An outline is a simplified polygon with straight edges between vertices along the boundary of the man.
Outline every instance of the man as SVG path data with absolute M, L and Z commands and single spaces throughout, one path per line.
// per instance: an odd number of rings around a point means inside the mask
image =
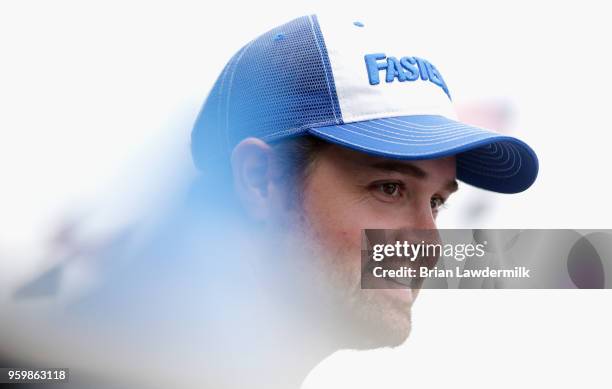
M 536 179 L 538 163 L 534 152 L 521 141 L 454 121 L 450 91 L 440 71 L 424 57 L 429 50 L 426 36 L 393 32 L 390 25 L 378 30 L 363 22 L 306 16 L 271 30 L 246 45 L 229 62 L 212 88 L 192 131 L 192 155 L 202 172 L 189 197 L 152 229 L 152 217 L 115 240 L 106 248 L 74 265 L 72 275 L 98 274 L 100 286 L 75 300 L 50 318 L 52 326 L 38 323 L 43 330 L 30 332 L 27 340 L 37 339 L 35 360 L 47 358 L 48 365 L 71 367 L 70 382 L 75 387 L 122 383 L 127 387 L 144 386 L 284 388 L 297 387 L 311 369 L 325 357 L 342 348 L 362 349 L 400 345 L 410 333 L 410 309 L 419 288 L 397 288 L 393 280 L 384 280 L 381 290 L 360 288 L 362 229 L 435 229 L 438 211 L 458 187 L 457 180 L 492 191 L 514 193 L 527 189 Z
M 522 141 L 455 121 L 450 92 L 441 72 L 420 54 L 429 48 L 415 48 L 427 38 L 408 39 L 406 35 L 377 30 L 359 21 L 326 19 L 312 15 L 301 17 L 261 35 L 238 51 L 225 67 L 209 95 L 192 131 L 192 151 L 195 163 L 203 172 L 204 187 L 218 189 L 232 181 L 223 193 L 237 197 L 237 207 L 244 211 L 256 240 L 271 251 L 248 256 L 261 282 L 262 298 L 253 300 L 268 314 L 275 312 L 274 319 L 257 318 L 262 328 L 274 323 L 283 335 L 285 352 L 273 353 L 281 368 L 267 385 L 295 385 L 317 361 L 338 348 L 366 348 L 400 345 L 410 332 L 410 307 L 419 290 L 411 288 L 366 290 L 360 287 L 361 232 L 365 229 L 435 229 L 438 211 L 458 187 L 457 180 L 491 191 L 514 194 L 529 188 L 537 176 L 538 162 L 535 153 Z M 298 357 L 287 357 L 290 349 L 299 349 Z

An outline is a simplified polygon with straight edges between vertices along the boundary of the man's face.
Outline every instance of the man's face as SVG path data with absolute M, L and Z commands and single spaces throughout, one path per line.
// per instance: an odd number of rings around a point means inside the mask
M 317 156 L 305 182 L 302 200 L 300 230 L 320 252 L 325 253 L 315 274 L 319 283 L 326 282 L 328 291 L 334 291 L 336 301 L 340 301 L 348 313 L 350 324 L 368 331 L 374 344 L 362 346 L 400 345 L 410 333 L 410 308 L 418 291 L 409 289 L 360 289 L 361 248 L 361 230 L 366 229 L 435 229 L 437 215 L 441 206 L 457 188 L 455 157 L 450 157 L 433 160 L 403 161 L 372 156 L 333 145 L 323 149 Z

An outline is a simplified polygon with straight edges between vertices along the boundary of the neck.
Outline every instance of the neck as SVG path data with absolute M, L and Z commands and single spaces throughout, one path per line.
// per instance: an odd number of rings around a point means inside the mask
M 303 306 L 296 305 L 291 309 L 278 309 L 276 314 L 267 315 L 265 319 L 261 319 L 259 324 L 261 329 L 258 333 L 257 345 L 261 347 L 256 349 L 252 356 L 259 359 L 262 387 L 269 388 L 299 388 L 310 372 L 323 360 L 342 347 L 342 342 L 339 337 L 335 336 L 338 332 L 333 329 L 328 320 L 307 310 L 302 310 Z

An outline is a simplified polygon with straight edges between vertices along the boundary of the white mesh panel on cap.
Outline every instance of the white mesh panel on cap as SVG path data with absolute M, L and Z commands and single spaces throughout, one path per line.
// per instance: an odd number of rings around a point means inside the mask
M 427 55 L 431 50 L 426 48 L 421 41 L 426 38 L 415 33 L 407 33 L 406 26 L 381 26 L 371 25 L 365 20 L 362 28 L 354 24 L 354 19 L 333 18 L 329 19 L 324 15 L 317 15 L 327 49 L 344 123 L 380 118 L 410 115 L 441 115 L 451 119 L 457 118 L 451 101 L 442 88 L 429 80 L 401 81 L 396 79 L 392 82 L 385 82 L 385 70 L 380 71 L 380 84 L 370 85 L 364 57 L 366 54 L 383 53 L 388 57 L 420 57 L 430 61 Z M 438 68 L 444 77 L 443 69 Z

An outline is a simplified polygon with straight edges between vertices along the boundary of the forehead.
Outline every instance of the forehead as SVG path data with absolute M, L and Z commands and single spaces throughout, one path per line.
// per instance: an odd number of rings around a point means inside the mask
M 444 181 L 456 178 L 456 161 L 454 156 L 450 156 L 436 159 L 418 160 L 412 160 L 410 161 L 392 158 L 377 156 L 335 145 L 329 145 L 320 155 L 323 163 L 332 164 L 334 168 L 349 171 L 354 174 L 363 173 L 371 173 L 377 171 L 394 171 L 398 173 L 404 173 L 415 176 L 418 178 L 425 178 L 435 180 L 439 179 Z

